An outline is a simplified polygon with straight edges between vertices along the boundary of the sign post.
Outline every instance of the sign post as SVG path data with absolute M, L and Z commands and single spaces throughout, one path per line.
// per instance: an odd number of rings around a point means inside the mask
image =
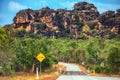
M 41 66 L 42 62 L 45 58 L 44 54 L 43 53 L 39 53 L 36 57 L 36 58 L 40 63 L 40 75 L 41 73 L 41 69 L 42 71 Z M 36 69 L 36 80 L 39 80 L 38 71 L 38 66 Z
M 36 80 L 39 80 L 38 71 L 38 66 L 36 69 Z
M 41 73 L 41 61 L 40 63 L 40 75 Z

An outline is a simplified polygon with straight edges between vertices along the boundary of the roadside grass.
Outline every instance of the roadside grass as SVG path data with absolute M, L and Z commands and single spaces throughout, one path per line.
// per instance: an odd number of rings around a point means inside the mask
M 0 80 L 36 80 L 36 75 L 34 74 L 35 75 L 28 74 L 30 75 L 23 74 L 22 75 L 10 76 L 4 76 L 0 77 Z M 39 76 L 39 80 L 57 80 L 55 79 L 59 76 L 58 75 L 50 73 L 52 74 L 50 74 L 45 73 L 40 75 Z
M 88 74 L 86 75 L 93 76 L 107 76 L 112 77 L 116 77 L 120 78 L 120 74 L 112 74 L 108 75 L 103 73 L 96 73 L 93 71 L 88 71 L 85 67 L 85 66 L 80 65 L 76 64 L 78 67 L 79 65 L 79 68 L 84 72 Z
M 73 65 L 79 66 L 80 69 L 85 73 L 90 76 L 100 76 L 111 77 L 120 78 L 120 74 L 112 74 L 108 75 L 103 73 L 96 73 L 92 71 L 88 71 L 85 66 L 74 63 L 69 63 L 71 64 L 75 64 Z
M 39 74 L 39 80 L 56 80 L 59 76 L 59 70 L 61 69 L 63 72 L 66 68 L 64 66 L 60 65 L 56 64 L 58 65 L 53 65 L 51 69 L 48 69 L 44 71 L 40 76 Z M 16 75 L 6 76 L 0 76 L 0 80 L 36 80 L 36 74 L 32 74 L 23 72 L 19 72 L 19 73 L 14 74 Z

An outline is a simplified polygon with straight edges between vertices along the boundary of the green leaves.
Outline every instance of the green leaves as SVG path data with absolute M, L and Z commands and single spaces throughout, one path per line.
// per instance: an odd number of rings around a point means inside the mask
M 32 65 L 35 64 L 35 68 L 37 65 L 38 67 L 40 62 L 36 60 L 35 61 L 35 57 L 41 52 L 46 56 L 45 62 L 44 60 L 43 63 L 42 62 L 44 68 L 51 66 L 54 62 L 55 58 L 56 59 L 50 52 L 50 50 L 48 46 L 46 38 L 41 39 L 41 40 L 29 38 L 24 39 L 18 40 L 18 41 L 15 46 L 13 43 L 13 49 L 16 53 L 16 61 L 17 65 L 16 69 L 17 67 L 20 71 L 21 69 L 19 68 L 22 68 L 23 71 L 27 71 L 31 69 Z M 44 65 L 45 64 L 47 65 Z
M 112 47 L 110 50 L 110 52 L 108 58 L 108 63 L 112 70 L 110 71 L 117 73 L 119 73 L 120 71 L 120 67 L 119 69 L 120 63 L 120 52 L 119 54 L 120 50 L 120 47 Z
M 0 42 L 3 41 L 5 41 L 7 37 L 5 29 L 0 27 Z
M 20 34 L 22 34 L 24 38 L 19 38 L 11 37 L 11 34 L 18 34 L 17 32 L 9 34 L 9 31 L 6 35 L 6 32 L 4 28 L 0 28 L 0 68 L 1 69 L 0 72 L 4 72 L 7 70 L 11 73 L 11 70 L 22 71 L 29 71 L 32 67 L 33 64 L 39 67 L 40 62 L 35 59 L 35 58 L 41 51 L 46 57 L 47 58 L 43 61 L 42 66 L 44 69 L 49 67 L 53 65 L 52 64 L 59 62 L 58 61 L 81 63 L 80 64 L 83 62 L 88 64 L 89 65 L 98 65 L 98 66 L 103 62 L 105 65 L 105 67 L 110 68 L 107 66 L 111 66 L 109 67 L 114 68 L 114 72 L 116 69 L 117 71 L 120 70 L 118 67 L 120 66 L 120 54 L 119 56 L 120 48 L 120 44 L 119 39 L 112 39 L 110 40 L 99 37 L 91 37 L 87 39 L 83 40 L 77 40 L 66 38 L 59 38 L 55 39 L 47 38 L 42 38 L 38 39 L 29 37 L 30 38 L 24 37 L 24 31 L 20 32 Z M 10 65 L 14 65 L 14 69 L 11 69 Z M 5 68 L 4 64 L 7 65 Z M 4 67 L 4 71 L 3 70 Z

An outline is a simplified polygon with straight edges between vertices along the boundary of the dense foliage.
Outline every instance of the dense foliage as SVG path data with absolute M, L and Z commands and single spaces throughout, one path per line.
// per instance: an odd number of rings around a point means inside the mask
M 66 38 L 60 38 L 54 39 L 45 37 L 38 39 L 34 37 L 34 38 L 23 36 L 25 37 L 16 37 L 17 32 L 13 30 L 14 31 L 9 31 L 9 35 L 4 28 L 0 28 L 0 74 L 6 75 L 19 71 L 28 71 L 32 69 L 34 64 L 34 68 L 38 66 L 39 67 L 40 62 L 36 60 L 35 57 L 38 53 L 42 52 L 46 57 L 47 58 L 43 61 L 42 66 L 45 69 L 49 67 L 53 64 L 59 62 L 57 61 L 71 62 L 80 64 L 85 65 L 88 69 L 88 67 L 92 70 L 99 73 L 103 72 L 106 73 L 119 73 L 120 71 L 120 67 L 119 69 L 120 63 L 120 53 L 119 55 L 120 49 L 120 39 L 116 38 L 110 39 L 103 38 L 98 36 L 99 37 L 90 37 L 86 39 L 80 39 L 78 40 Z

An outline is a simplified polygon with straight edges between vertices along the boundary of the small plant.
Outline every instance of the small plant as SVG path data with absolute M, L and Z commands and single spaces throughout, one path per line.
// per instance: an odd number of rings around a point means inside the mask
M 3 69 L 1 65 L 0 67 L 0 75 L 2 75 L 3 71 Z
M 111 70 L 110 67 L 106 66 L 106 68 L 105 66 L 102 72 L 106 74 L 111 74 Z
M 94 69 L 95 73 L 101 73 L 102 71 L 102 67 L 98 66 L 95 66 Z
M 86 66 L 87 71 L 88 70 L 92 70 L 92 66 Z

